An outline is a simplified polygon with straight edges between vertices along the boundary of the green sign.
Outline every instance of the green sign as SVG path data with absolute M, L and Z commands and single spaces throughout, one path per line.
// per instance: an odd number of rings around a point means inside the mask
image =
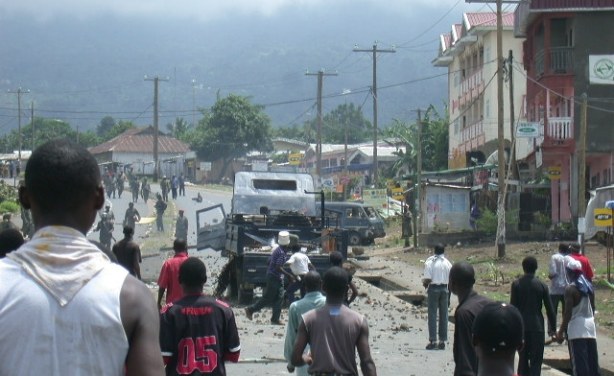
M 539 123 L 535 122 L 520 122 L 516 129 L 516 138 L 535 138 L 539 137 Z

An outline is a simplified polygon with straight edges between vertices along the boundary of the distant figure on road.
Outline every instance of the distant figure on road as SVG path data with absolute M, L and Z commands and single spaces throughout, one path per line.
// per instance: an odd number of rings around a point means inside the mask
M 129 202 L 128 207 L 125 213 L 125 217 L 124 219 L 123 226 L 127 226 L 132 228 L 135 229 L 136 222 L 140 222 L 141 218 L 140 214 L 136 208 L 134 208 L 134 204 L 133 202 Z
M 157 231 L 159 232 L 163 232 L 164 230 L 163 217 L 165 211 L 167 207 L 167 204 L 162 200 L 162 196 L 159 194 L 157 194 L 157 200 L 154 206 L 156 211 L 156 219 Z
M 149 289 L 120 266 L 112 263 L 85 235 L 91 227 L 104 203 L 105 195 L 97 161 L 85 148 L 69 141 L 57 139 L 48 142 L 34 150 L 27 163 L 25 174 L 25 185 L 19 188 L 19 199 L 24 208 L 31 210 L 36 232 L 32 239 L 0 261 L 0 375 L 46 375 L 53 376 L 76 375 L 164 375 L 159 343 L 159 318 Z
M 495 302 L 487 305 L 478 313 L 473 324 L 473 342 L 478 359 L 478 365 L 477 376 L 514 376 L 514 361 L 516 351 L 520 351 L 523 345 L 523 321 L 520 312 L 514 306 L 503 303 Z M 533 375 L 528 373 L 518 373 L 522 376 Z
M 185 196 L 185 179 L 183 174 L 181 174 L 178 179 L 179 189 L 179 195 L 184 196 Z
M 151 192 L 151 187 L 147 179 L 148 178 L 144 178 L 142 183 L 141 186 L 141 196 L 145 203 L 147 203 L 148 200 Z
M 179 281 L 179 269 L 181 265 L 188 257 L 187 245 L 184 239 L 175 239 L 173 247 L 175 253 L 173 257 L 165 261 L 162 266 L 158 280 L 159 291 L 158 292 L 158 307 L 162 308 L 162 300 L 166 291 L 166 304 L 171 303 L 181 298 L 183 294 Z
M 123 230 L 124 238 L 114 245 L 112 251 L 116 257 L 119 264 L 126 268 L 130 274 L 141 280 L 140 265 L 142 261 L 141 253 L 139 245 L 133 241 L 134 229 L 129 226 L 124 226 Z
M 365 317 L 342 304 L 347 290 L 348 276 L 346 271 L 338 267 L 331 267 L 325 272 L 323 287 L 326 298 L 326 305 L 320 308 L 312 310 L 302 315 L 302 321 L 299 326 L 292 356 L 292 364 L 297 367 L 309 364 L 309 373 L 313 374 L 340 375 L 358 375 L 358 369 L 356 363 L 356 350 L 358 352 L 362 372 L 364 376 L 377 376 L 376 368 L 370 352 L 369 343 L 369 327 Z M 305 355 L 304 350 L 309 343 L 311 351 Z
M 194 197 L 191 199 L 197 202 L 197 203 L 201 203 L 203 200 L 202 196 L 200 192 L 198 192 L 196 197 Z
M 174 175 L 173 175 L 170 182 L 171 186 L 172 196 L 173 199 L 177 199 L 178 188 L 179 184 L 177 177 Z
M 180 209 L 178 212 L 178 217 L 176 221 L 175 228 L 175 237 L 178 238 L 186 240 L 187 243 L 188 239 L 188 220 L 184 215 L 184 210 Z
M 428 311 L 428 322 L 429 342 L 426 347 L 427 351 L 436 349 L 444 350 L 447 339 L 448 325 L 448 316 L 449 298 L 448 285 L 450 270 L 452 265 L 444 255 L 445 247 L 441 244 L 437 244 L 434 248 L 434 255 L 429 257 L 425 263 L 422 284 L 427 289 Z M 439 324 L 437 327 L 437 319 L 439 319 Z
M 472 341 L 472 329 L 474 320 L 478 313 L 488 304 L 493 302 L 489 298 L 479 295 L 472 289 L 475 282 L 475 272 L 473 266 L 465 261 L 461 261 L 453 264 L 450 270 L 449 281 L 449 288 L 452 293 L 457 295 L 459 303 L 455 311 L 454 317 L 455 327 L 454 336 L 453 353 L 455 364 L 454 376 L 478 375 L 478 361 Z
M 123 172 L 120 172 L 117 177 L 116 180 L 116 187 L 118 195 L 118 198 L 121 198 L 121 196 L 124 190 L 125 178 L 125 174 L 124 176 Z
M 113 232 L 114 226 L 109 214 L 105 212 L 100 215 L 100 219 L 96 227 L 93 231 L 95 232 L 100 231 L 99 238 L 100 243 L 108 250 L 111 250 L 111 241 L 113 238 Z
M 570 283 L 565 292 L 565 306 L 563 314 L 563 320 L 557 334 L 557 340 L 560 344 L 567 338 L 573 376 L 580 376 L 590 375 L 597 376 L 601 375 L 598 360 L 598 354 L 596 336 L 596 329 L 594 317 L 594 311 L 589 296 L 594 295 L 592 283 L 583 274 L 582 264 L 576 260 L 569 260 L 567 266 Z
M 565 243 L 560 243 L 558 247 L 558 252 L 552 255 L 549 266 L 549 274 L 548 276 L 551 282 L 550 291 L 550 298 L 553 305 L 554 315 L 554 322 L 553 324 L 556 329 L 557 326 L 557 317 L 559 304 L 562 304 L 562 311 L 564 311 L 564 295 L 566 287 L 569 285 L 566 268 L 566 257 L 570 254 L 569 245 Z
M 168 200 L 168 193 L 170 189 L 170 185 L 167 177 L 165 176 L 164 175 L 160 183 L 162 198 L 166 203 Z
M 304 277 L 305 296 L 301 299 L 292 303 L 289 308 L 284 347 L 284 357 L 288 363 L 287 368 L 289 372 L 293 372 L 295 368 L 291 363 L 293 351 L 299 325 L 302 321 L 302 315 L 313 309 L 319 308 L 325 305 L 326 299 L 321 291 L 322 287 L 322 279 L 317 271 L 313 270 L 306 273 Z M 297 376 L 308 376 L 307 366 L 296 367 Z
M 518 309 L 522 316 L 524 324 L 524 346 L 519 352 L 518 375 L 539 376 L 541 373 L 541 369 L 543 360 L 545 331 L 544 324 L 544 318 L 542 312 L 542 306 L 545 307 L 548 318 L 548 335 L 553 338 L 556 334 L 555 315 L 550 298 L 549 290 L 546 284 L 538 279 L 535 274 L 538 267 L 537 260 L 531 256 L 523 258 L 522 267 L 525 274 L 512 283 L 510 303 Z
M 138 202 L 139 193 L 139 189 L 140 189 L 138 180 L 136 176 L 131 174 L 130 179 L 130 187 L 132 195 L 132 202 L 134 202 L 134 203 Z
M 238 332 L 233 311 L 225 302 L 203 294 L 203 287 L 207 279 L 206 268 L 203 262 L 197 258 L 191 257 L 184 261 L 179 268 L 178 280 L 183 290 L 184 297 L 164 306 L 160 316 L 160 341 L 162 353 L 166 365 L 167 375 L 211 375 L 226 376 L 225 361 L 238 362 L 241 348 Z

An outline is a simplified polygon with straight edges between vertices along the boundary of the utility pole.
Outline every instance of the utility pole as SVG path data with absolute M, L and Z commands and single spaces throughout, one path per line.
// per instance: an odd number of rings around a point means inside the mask
M 321 177 L 321 165 L 322 143 L 322 101 L 323 79 L 324 76 L 337 76 L 337 73 L 325 73 L 323 69 L 321 69 L 316 73 L 312 73 L 306 72 L 305 74 L 308 76 L 317 76 L 317 130 L 316 163 L 316 174 L 319 180 Z
M 510 133 L 511 147 L 510 152 L 509 171 L 508 175 L 513 179 L 518 179 L 518 170 L 516 164 L 516 153 L 515 146 L 516 148 L 515 139 L 515 115 L 514 94 L 513 71 L 513 52 L 510 48 L 509 52 L 508 63 L 509 96 L 510 104 Z
M 421 216 L 421 203 L 420 199 L 421 191 L 421 180 L 422 158 L 421 136 L 422 134 L 422 124 L 421 109 L 417 109 L 417 157 L 416 172 L 415 199 L 413 205 L 414 209 L 413 220 L 413 238 L 414 248 L 417 249 L 418 245 L 417 235 L 420 228 L 418 225 L 418 220 Z
M 376 185 L 378 180 L 378 163 L 377 154 L 378 132 L 377 97 L 377 53 L 395 53 L 396 49 L 377 49 L 377 42 L 373 44 L 372 49 L 362 49 L 354 48 L 353 52 L 368 52 L 372 53 L 372 58 L 373 74 L 372 72 L 373 81 L 371 89 L 373 100 L 373 155 L 372 178 L 372 184 Z
M 192 121 L 192 126 L 195 127 L 196 127 L 195 118 L 196 107 L 195 103 L 196 103 L 195 97 L 196 89 L 196 80 L 194 79 L 192 79 L 193 102 Z
M 586 149 L 587 127 L 587 94 L 583 92 L 582 97 L 579 138 L 577 147 L 578 157 L 578 185 L 579 183 L 578 192 L 578 219 L 579 237 L 582 253 L 584 253 L 585 214 L 586 208 Z
M 503 97 L 503 69 L 502 32 L 502 3 L 513 4 L 517 4 L 521 2 L 520 0 L 496 0 L 497 49 L 497 81 L 498 115 L 497 120 L 498 148 L 497 158 L 498 160 L 498 194 L 497 211 L 498 221 L 496 237 L 497 253 L 498 258 L 505 257 L 505 230 L 506 226 L 505 219 L 505 173 L 506 169 L 504 143 L 504 120 Z M 491 3 L 495 0 L 464 0 L 468 3 Z
M 505 158 L 504 141 L 505 137 L 504 132 L 504 109 L 503 86 L 503 69 L 502 34 L 502 7 L 501 0 L 497 0 L 496 8 L 497 30 L 497 93 L 498 113 L 497 117 L 498 151 L 498 200 L 497 209 L 498 223 L 496 235 L 497 257 L 501 258 L 505 257 L 506 238 L 505 203 L 505 173 L 506 169 Z
M 35 133 L 34 114 L 34 104 L 32 100 L 31 103 L 31 119 L 32 137 L 32 146 L 31 151 L 33 152 L 35 148 Z
M 13 91 L 9 90 L 8 93 L 13 94 L 17 94 L 18 106 L 18 155 L 17 170 L 15 176 L 17 179 L 17 176 L 21 170 L 21 163 L 22 159 L 21 156 L 22 146 L 21 123 L 21 98 L 22 94 L 30 93 L 30 90 L 27 89 L 25 90 L 20 87 L 18 89 Z
M 159 164 L 158 163 L 158 138 L 159 134 L 158 115 L 158 91 L 160 81 L 169 81 L 169 77 L 163 78 L 158 77 L 160 76 L 150 77 L 146 76 L 143 78 L 147 81 L 154 81 L 154 86 L 153 121 L 154 131 L 153 140 L 154 138 L 153 145 L 154 169 L 153 177 L 153 181 L 156 182 L 158 181 Z

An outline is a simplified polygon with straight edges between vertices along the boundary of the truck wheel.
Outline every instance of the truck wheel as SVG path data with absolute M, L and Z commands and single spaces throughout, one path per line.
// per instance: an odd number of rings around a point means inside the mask
M 238 291 L 238 303 L 241 304 L 246 304 L 246 305 L 251 303 L 253 299 L 253 289 L 247 289 L 239 288 Z
M 216 287 L 214 291 L 214 296 L 219 297 L 223 297 L 229 285 L 231 286 L 231 298 L 233 293 L 232 288 L 234 283 L 235 291 L 234 293 L 236 297 L 236 287 L 235 266 L 236 262 L 235 259 L 231 259 L 222 269 L 219 274 L 217 283 Z
M 361 239 L 360 235 L 356 232 L 351 232 L 348 236 L 348 242 L 349 244 L 354 246 L 356 245 L 360 245 L 361 243 Z

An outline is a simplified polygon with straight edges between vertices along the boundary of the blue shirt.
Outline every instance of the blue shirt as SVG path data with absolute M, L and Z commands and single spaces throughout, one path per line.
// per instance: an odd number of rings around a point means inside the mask
M 324 295 L 319 291 L 309 292 L 301 299 L 292 303 L 289 308 L 288 315 L 288 322 L 286 330 L 284 349 L 284 355 L 286 360 L 290 363 L 297 333 L 298 327 L 302 319 L 303 314 L 313 309 L 319 308 L 325 305 L 326 299 Z M 296 367 L 297 374 L 298 376 L 307 375 L 308 366 Z
M 277 246 L 272 252 L 268 266 L 267 273 L 277 277 L 282 278 L 282 273 L 278 269 L 279 266 L 283 267 L 288 259 L 286 252 L 281 246 Z

